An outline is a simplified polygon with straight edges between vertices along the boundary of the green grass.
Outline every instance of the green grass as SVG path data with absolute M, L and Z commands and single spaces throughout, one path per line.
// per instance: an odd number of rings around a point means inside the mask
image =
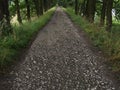
M 35 20 L 31 21 L 32 22 L 27 22 L 22 25 L 18 26 L 20 25 L 13 26 L 13 31 L 14 33 L 10 35 L 5 37 L 1 37 L 0 40 L 0 68 L 7 67 L 7 65 L 11 65 L 11 63 L 15 61 L 17 56 L 18 56 L 21 50 L 21 49 L 26 48 L 26 47 L 31 40 L 34 35 L 36 35 L 37 32 L 49 21 L 53 14 L 55 10 L 55 7 L 53 8 L 48 11 L 42 16 L 41 16 Z
M 112 66 L 113 71 L 118 72 L 120 72 L 120 24 L 118 23 L 116 24 L 115 22 L 113 25 L 111 32 L 109 32 L 105 31 L 105 28 L 103 27 L 101 27 L 97 24 L 92 24 L 90 23 L 84 18 L 79 15 L 75 15 L 74 12 L 75 11 L 71 8 L 67 8 L 65 9 L 64 7 L 64 9 L 68 14 L 71 18 L 73 22 L 81 27 L 90 37 L 93 42 L 93 43 L 95 46 L 100 48 L 105 54 L 105 55 L 109 56 L 109 60 L 110 58 L 109 62 L 111 63 L 111 68 Z

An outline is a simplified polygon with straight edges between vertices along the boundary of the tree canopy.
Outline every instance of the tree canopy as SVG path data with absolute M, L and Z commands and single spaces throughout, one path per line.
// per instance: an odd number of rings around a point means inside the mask
M 26 20 L 30 21 L 32 16 L 33 18 L 36 14 L 39 18 L 39 16 L 44 14 L 48 9 L 57 4 L 61 6 L 66 7 L 70 6 L 75 8 L 75 13 L 78 15 L 80 15 L 86 18 L 89 22 L 94 23 L 94 20 L 96 16 L 100 17 L 100 24 L 101 26 L 106 25 L 106 30 L 110 31 L 112 26 L 112 22 L 113 16 L 116 20 L 120 20 L 120 0 L 0 0 L 0 23 L 3 27 L 4 28 L 0 30 L 3 34 L 5 32 L 6 34 L 5 28 L 11 27 L 11 21 L 13 18 L 13 17 L 17 16 L 17 19 L 20 24 L 22 24 L 24 20 Z M 8 30 L 7 28 L 7 33 L 12 33 L 11 28 Z
M 86 18 L 89 22 L 93 23 L 96 16 L 100 17 L 100 25 L 104 25 L 106 22 L 106 30 L 109 30 L 107 31 L 111 30 L 112 25 L 112 21 L 113 17 L 117 19 L 115 20 L 120 20 L 120 0 L 59 0 L 60 5 L 67 7 L 65 6 L 71 6 L 75 8 L 75 13 L 78 15 L 80 15 Z

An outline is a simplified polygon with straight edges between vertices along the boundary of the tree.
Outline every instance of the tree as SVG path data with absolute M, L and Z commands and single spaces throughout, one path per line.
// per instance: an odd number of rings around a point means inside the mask
M 40 0 L 39 2 L 40 4 L 40 8 L 39 6 L 40 11 L 40 15 L 43 15 L 43 0 Z
M 43 1 L 41 0 L 33 0 L 35 6 L 36 12 L 38 17 L 43 14 Z
M 0 30 L 1 28 L 0 32 L 2 32 L 2 35 L 7 35 L 12 32 L 10 21 L 9 7 L 9 3 L 8 0 L 0 0 L 0 28 L 1 26 Z
M 10 21 L 9 8 L 8 0 L 0 0 L 0 22 L 4 17 L 6 19 L 7 23 L 7 25 L 10 25 Z
M 120 0 L 114 0 L 114 4 L 115 16 L 117 20 L 120 20 Z
M 19 0 L 16 0 L 14 1 L 15 3 L 17 14 L 17 18 L 19 23 L 22 24 L 22 20 L 20 12 Z
M 27 19 L 30 20 L 31 20 L 30 9 L 30 4 L 29 0 L 25 0 L 27 11 Z
M 47 11 L 48 7 L 47 4 L 47 0 L 45 0 L 43 1 L 44 7 L 44 11 Z
M 35 7 L 37 16 L 39 17 L 40 15 L 39 8 L 39 4 L 38 0 L 33 0 Z
M 93 23 L 94 22 L 94 18 L 96 7 L 96 0 L 87 0 L 86 9 L 85 15 L 88 20 L 89 20 L 89 22 Z
M 103 0 L 102 4 L 101 15 L 100 24 L 103 25 L 104 25 L 106 13 L 106 10 L 107 6 L 106 8 L 107 2 L 107 0 Z
M 80 6 L 80 15 L 86 16 L 85 15 L 85 13 L 87 0 L 82 0 Z
M 112 26 L 112 12 L 113 4 L 113 0 L 107 0 L 107 4 L 106 13 L 106 30 L 110 31 Z
M 4 6 L 3 2 L 4 4 L 3 0 L 0 0 L 0 21 L 3 19 L 4 15 L 4 11 L 3 10 Z
M 78 0 L 75 0 L 75 13 L 77 16 L 78 12 Z

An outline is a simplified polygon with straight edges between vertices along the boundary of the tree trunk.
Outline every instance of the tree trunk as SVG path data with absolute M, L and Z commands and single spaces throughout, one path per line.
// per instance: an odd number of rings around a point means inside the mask
M 12 32 L 10 21 L 9 9 L 9 5 L 8 0 L 0 0 L 0 22 L 2 26 L 1 30 L 2 29 L 1 31 L 3 35 L 8 35 L 9 33 L 13 33 Z
M 85 10 L 84 15 L 86 18 L 89 16 L 88 10 L 89 6 L 89 0 L 86 0 Z
M 113 4 L 113 0 L 107 0 L 107 4 L 106 13 L 107 18 L 106 16 L 106 30 L 109 31 L 111 30 L 112 24 L 112 12 Z
M 80 15 L 83 15 L 84 17 L 85 13 L 86 5 L 86 0 L 83 0 L 83 1 L 80 7 Z
M 27 11 L 27 19 L 30 20 L 31 20 L 30 9 L 30 4 L 29 0 L 25 0 Z
M 39 7 L 40 9 L 39 4 L 39 0 L 33 0 L 35 7 L 37 16 L 39 17 L 40 15 L 40 10 Z
M 4 0 L 5 13 L 5 17 L 8 25 L 10 25 L 10 19 L 9 10 L 9 6 L 8 1 L 10 0 Z
M 78 15 L 78 0 L 75 0 L 75 14 Z
M 40 0 L 40 9 L 39 7 L 40 11 L 40 15 L 43 15 L 43 0 Z
M 4 3 L 3 5 L 4 1 L 3 3 L 4 0 L 0 0 L 0 22 L 2 20 L 4 16 L 4 12 L 3 7 L 4 9 Z
M 107 0 L 103 0 L 103 3 L 101 13 L 100 25 L 104 25 L 105 20 L 106 10 Z
M 50 0 L 49 1 L 48 5 L 49 3 L 48 8 L 49 9 L 50 9 L 52 5 L 51 4 L 52 1 Z
M 95 12 L 96 8 L 96 0 L 87 0 L 86 5 L 86 9 L 84 15 L 89 21 L 89 22 L 93 23 L 94 21 Z
M 49 9 L 48 8 L 47 2 L 48 4 L 47 0 L 44 0 L 43 4 L 44 2 L 44 10 L 45 12 Z
M 20 11 L 19 1 L 17 0 L 15 0 L 16 9 L 17 13 L 17 18 L 19 23 L 22 24 L 22 20 L 21 16 Z
M 8 0 L 0 0 L 0 22 L 4 17 L 6 19 L 7 23 L 7 25 L 10 25 L 10 21 L 9 8 Z

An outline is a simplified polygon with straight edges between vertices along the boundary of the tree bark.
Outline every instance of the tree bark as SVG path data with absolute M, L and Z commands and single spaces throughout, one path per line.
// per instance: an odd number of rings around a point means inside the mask
M 109 31 L 111 30 L 112 24 L 112 12 L 113 4 L 113 0 L 107 0 L 107 4 L 106 13 L 106 30 Z
M 39 4 L 39 0 L 33 0 L 35 7 L 37 16 L 39 17 L 40 15 L 40 10 L 39 7 L 40 9 Z
M 48 9 L 52 8 L 51 7 L 51 2 L 53 1 L 49 0 L 48 5 Z
M 2 26 L 2 35 L 9 35 L 7 34 L 12 33 L 12 30 L 10 22 L 10 18 L 9 9 L 9 5 L 8 0 L 0 0 L 0 22 Z
M 48 4 L 47 6 L 48 1 L 46 0 L 44 0 L 43 4 L 44 2 L 44 11 L 46 12 L 48 9 Z
M 85 13 L 86 5 L 86 0 L 83 0 L 83 1 L 80 7 L 80 15 L 83 15 L 84 17 Z
M 10 21 L 9 8 L 8 0 L 0 0 L 0 22 L 4 17 L 6 19 L 7 23 L 7 25 L 10 25 Z
M 4 11 L 3 10 L 4 6 L 3 2 L 4 3 L 3 1 L 5 0 L 0 0 L 0 21 L 3 19 L 4 15 Z
M 40 0 L 40 9 L 39 7 L 40 11 L 40 15 L 43 15 L 43 0 Z
M 17 18 L 19 23 L 22 24 L 22 20 L 21 16 L 20 11 L 19 1 L 17 0 L 15 0 L 16 9 L 17 13 Z
M 75 14 L 78 15 L 78 0 L 75 0 Z
M 96 0 L 87 0 L 86 7 L 86 9 L 84 15 L 89 21 L 89 22 L 93 23 L 94 21 L 95 12 L 96 8 Z
M 27 11 L 27 18 L 30 22 L 31 19 L 30 10 L 30 4 L 29 0 L 25 0 Z
M 106 10 L 107 0 L 103 0 L 103 3 L 101 13 L 100 25 L 104 25 L 106 13 Z

